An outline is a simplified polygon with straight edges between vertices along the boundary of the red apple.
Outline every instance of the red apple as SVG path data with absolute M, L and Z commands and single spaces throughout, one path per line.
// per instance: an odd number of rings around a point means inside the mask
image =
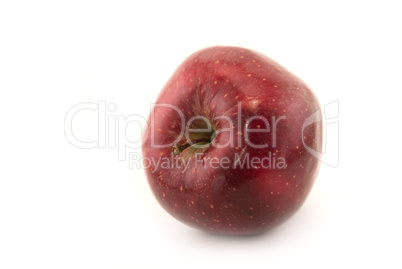
M 306 120 L 320 109 L 317 99 L 305 83 L 274 61 L 258 52 L 238 47 L 211 47 L 199 51 L 191 55 L 181 64 L 162 90 L 151 112 L 143 139 L 142 156 L 147 178 L 154 195 L 165 210 L 182 222 L 196 228 L 217 233 L 242 235 L 259 233 L 273 228 L 286 220 L 298 210 L 307 197 L 313 185 L 319 169 L 319 160 L 309 153 L 313 150 L 320 152 L 322 145 L 322 124 L 320 120 Z

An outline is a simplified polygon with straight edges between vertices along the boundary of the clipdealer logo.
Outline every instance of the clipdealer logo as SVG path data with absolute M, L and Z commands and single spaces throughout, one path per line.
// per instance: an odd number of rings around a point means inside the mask
M 118 161 L 126 161 L 128 156 L 130 169 L 136 168 L 139 169 L 151 164 L 156 165 L 166 165 L 163 160 L 144 160 L 139 152 L 144 142 L 141 136 L 144 130 L 147 126 L 147 119 L 141 115 L 137 114 L 132 114 L 128 116 L 120 115 L 116 113 L 118 107 L 113 103 L 108 103 L 103 100 L 97 102 L 99 103 L 87 102 L 79 103 L 71 107 L 67 112 L 64 119 L 64 133 L 67 140 L 71 145 L 81 149 L 117 149 Z M 319 110 L 314 113 L 303 123 L 302 131 L 308 126 L 316 122 L 324 121 L 323 152 L 318 152 L 306 145 L 303 139 L 300 139 L 307 151 L 322 162 L 331 167 L 337 167 L 339 164 L 339 101 L 336 100 L 324 106 L 324 118 L 321 117 L 321 111 Z M 97 136 L 89 140 L 80 138 L 73 126 L 76 119 L 77 115 L 82 113 L 91 115 L 93 119 L 96 118 Z M 281 120 L 286 119 L 285 115 L 280 117 L 271 119 L 271 125 L 266 119 L 265 123 L 269 131 L 273 131 L 273 147 L 275 147 L 276 135 L 275 131 Z M 129 139 L 128 130 L 134 125 L 140 129 L 140 138 L 134 141 Z M 244 163 L 252 167 L 255 166 L 256 160 L 241 159 L 238 155 L 233 164 Z M 270 155 L 269 164 L 277 159 L 278 168 L 281 169 L 282 165 L 285 161 L 274 155 Z M 268 161 L 265 159 L 258 161 L 257 167 L 265 167 Z M 182 129 L 186 126 L 183 115 L 180 115 L 182 122 Z M 260 147 L 265 145 L 256 145 L 249 141 L 249 146 L 256 147 Z M 160 105 L 151 104 L 151 118 L 156 105 Z M 225 165 L 226 160 L 220 160 L 218 165 Z M 153 146 L 158 147 L 162 147 L 167 145 L 156 145 L 151 141 Z M 174 108 L 178 114 L 182 113 L 178 108 Z M 178 139 L 179 139 L 186 133 L 183 131 Z M 303 138 L 303 131 L 300 136 Z M 165 103 L 161 106 L 167 106 Z M 215 165 L 213 161 L 211 165 Z

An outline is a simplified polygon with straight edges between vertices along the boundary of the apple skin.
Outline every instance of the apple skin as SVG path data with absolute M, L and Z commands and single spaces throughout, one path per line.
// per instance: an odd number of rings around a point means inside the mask
M 142 156 L 148 161 L 145 170 L 151 190 L 162 207 L 178 220 L 195 228 L 221 234 L 243 235 L 256 234 L 272 229 L 285 221 L 297 211 L 306 199 L 315 181 L 319 168 L 320 161 L 310 154 L 304 145 L 321 153 L 322 143 L 322 122 L 318 121 L 303 128 L 303 124 L 312 114 L 320 109 L 318 100 L 304 82 L 271 59 L 257 52 L 245 48 L 216 46 L 200 50 L 188 57 L 178 68 L 166 84 L 157 99 L 155 108 L 148 120 L 148 126 L 144 133 L 143 139 Z M 214 131 L 233 129 L 232 134 L 228 131 L 216 132 L 212 142 L 197 156 L 188 149 L 175 156 L 172 152 L 172 145 L 177 142 L 184 144 L 186 140 L 185 136 L 177 141 L 186 124 L 193 116 L 202 116 L 208 119 Z M 281 167 L 266 168 L 259 164 L 248 167 L 234 166 L 236 157 L 249 156 L 249 160 L 256 158 L 260 160 L 270 154 L 278 160 L 285 160 Z M 162 160 L 174 162 L 187 161 L 189 165 L 184 172 L 184 166 L 163 167 L 149 160 Z M 212 165 L 211 161 L 213 157 L 218 160 L 229 159 L 230 165 Z M 246 122 L 254 117 L 248 124 L 249 129 L 265 128 L 264 132 L 246 132 Z M 169 107 L 157 104 L 169 104 L 179 109 L 184 116 L 184 122 L 177 111 Z M 277 124 L 274 137 L 273 123 L 271 120 L 273 116 L 277 119 L 284 116 Z M 250 146 L 250 141 L 255 145 L 268 145 L 264 149 Z M 234 144 L 221 147 L 215 146 L 227 144 L 230 138 Z M 167 146 L 156 147 L 151 144 L 152 139 L 154 144 Z M 255 116 L 267 119 L 268 123 L 257 118 Z M 197 121 L 194 121 L 193 128 L 197 126 Z M 223 115 L 228 118 L 217 117 Z

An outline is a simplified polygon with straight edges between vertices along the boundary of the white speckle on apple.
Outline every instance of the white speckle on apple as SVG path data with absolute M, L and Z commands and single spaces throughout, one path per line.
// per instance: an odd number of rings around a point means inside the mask
M 218 81 L 217 82 L 215 79 L 214 84 L 217 85 Z
M 272 86 L 276 88 L 277 88 L 277 85 Z
M 221 62 L 218 60 L 214 62 L 216 63 L 214 64 L 219 64 Z
M 212 210 L 214 207 L 211 203 L 210 206 Z
M 249 77 L 251 77 L 251 74 L 246 75 Z

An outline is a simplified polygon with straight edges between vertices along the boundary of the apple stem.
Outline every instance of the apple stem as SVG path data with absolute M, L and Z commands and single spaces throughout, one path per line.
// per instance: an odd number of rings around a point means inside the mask
M 194 144 L 202 142 L 211 142 L 211 138 L 200 138 L 202 139 L 192 140 L 194 141 L 188 140 L 183 144 L 178 143 L 174 144 L 172 148 L 172 152 L 174 155 L 178 155 L 187 148 Z

